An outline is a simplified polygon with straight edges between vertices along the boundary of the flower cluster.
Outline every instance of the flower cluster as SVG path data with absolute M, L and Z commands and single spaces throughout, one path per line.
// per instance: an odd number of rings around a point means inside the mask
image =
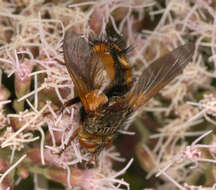
M 81 102 L 67 107 L 63 110 L 62 106 L 77 95 L 70 76 L 64 64 L 62 45 L 65 33 L 69 28 L 87 38 L 92 35 L 101 36 L 108 30 L 117 36 L 126 35 L 126 46 L 133 45 L 127 56 L 133 71 L 134 81 L 139 76 L 142 70 L 155 60 L 181 45 L 192 41 L 195 45 L 195 52 L 190 64 L 185 68 L 182 74 L 177 77 L 147 103 L 143 109 L 145 112 L 132 124 L 139 133 L 141 140 L 136 139 L 135 146 L 130 145 L 131 151 L 135 151 L 138 162 L 143 170 L 147 171 L 147 176 L 141 176 L 142 180 L 141 188 L 158 190 L 169 189 L 194 190 L 215 189 L 216 179 L 215 165 L 216 159 L 216 138 L 214 129 L 216 124 L 216 95 L 215 91 L 216 55 L 215 45 L 216 39 L 216 0 L 168 0 L 164 1 L 150 0 L 78 0 L 74 1 L 66 0 L 36 0 L 0 0 L 0 147 L 0 189 L 12 189 L 23 180 L 32 180 L 27 177 L 33 176 L 34 189 L 49 188 L 49 180 L 62 184 L 67 189 L 105 190 L 136 189 L 135 185 L 127 183 L 132 175 L 138 174 L 127 169 L 133 166 L 133 158 L 129 159 L 128 165 L 113 144 L 110 148 L 103 150 L 97 158 L 98 162 L 92 168 L 88 168 L 93 155 L 82 148 L 76 136 L 77 131 L 81 125 L 80 118 Z M 118 130 L 124 135 L 126 144 L 136 138 L 128 128 Z M 119 143 L 118 147 L 121 152 L 129 152 L 127 145 Z M 201 184 L 198 180 L 204 176 Z M 42 175 L 43 183 L 39 183 Z M 121 177 L 127 171 L 127 176 Z

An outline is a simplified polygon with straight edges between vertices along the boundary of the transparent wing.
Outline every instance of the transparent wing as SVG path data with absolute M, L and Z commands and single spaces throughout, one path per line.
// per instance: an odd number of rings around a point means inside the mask
M 146 102 L 153 96 L 161 89 L 165 86 L 177 76 L 182 73 L 183 70 L 187 64 L 188 64 L 192 57 L 194 52 L 195 47 L 193 43 L 188 43 L 173 50 L 173 51 L 158 59 L 145 69 L 143 71 L 139 79 L 132 90 L 128 93 L 127 98 L 126 98 L 129 106 L 135 110 L 141 106 Z
M 106 75 L 102 75 L 100 74 L 104 72 L 104 66 L 100 59 L 99 58 L 94 52 L 86 40 L 79 35 L 72 31 L 72 29 L 70 29 L 66 32 L 63 45 L 64 54 L 64 58 L 66 66 L 78 93 L 81 100 L 85 108 L 87 108 L 88 104 L 87 100 L 85 99 L 85 95 L 96 88 L 101 88 L 105 79 L 102 77 L 106 77 Z

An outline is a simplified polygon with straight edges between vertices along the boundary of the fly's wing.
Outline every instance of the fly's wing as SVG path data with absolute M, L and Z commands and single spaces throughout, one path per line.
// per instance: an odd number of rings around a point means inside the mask
M 195 47 L 193 43 L 188 43 L 173 50 L 173 51 L 158 59 L 145 69 L 143 71 L 139 79 L 135 85 L 128 94 L 126 98 L 129 107 L 135 110 L 140 107 L 145 103 L 161 89 L 165 86 L 177 76 L 182 73 L 183 70 L 187 64 L 188 64 L 192 57 L 194 52 Z
M 104 70 L 104 66 L 103 64 L 98 57 L 93 51 L 88 42 L 70 29 L 65 33 L 64 44 L 63 42 L 64 57 L 65 63 L 68 71 L 76 88 L 76 89 L 86 111 L 87 109 L 88 111 L 88 102 L 86 98 L 86 94 L 92 91 L 96 86 L 99 88 L 103 85 L 103 80 L 105 79 L 98 80 L 102 77 L 99 77 Z

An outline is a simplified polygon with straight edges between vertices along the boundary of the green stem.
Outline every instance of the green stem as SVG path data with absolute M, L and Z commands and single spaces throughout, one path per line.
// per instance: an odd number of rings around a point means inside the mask
M 134 123 L 138 130 L 140 135 L 141 135 L 141 140 L 144 144 L 145 143 L 148 141 L 150 133 L 149 131 L 141 121 L 140 119 L 136 119 L 134 122 Z

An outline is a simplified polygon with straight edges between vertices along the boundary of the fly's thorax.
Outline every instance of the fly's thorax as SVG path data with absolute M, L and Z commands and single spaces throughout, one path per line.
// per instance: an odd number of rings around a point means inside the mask
M 107 96 L 103 93 L 99 93 L 99 90 L 94 90 L 90 92 L 85 95 L 86 102 L 88 103 L 89 110 L 87 111 L 92 112 L 94 112 L 100 107 L 106 104 L 107 104 L 108 100 Z
M 116 97 L 113 97 L 109 99 L 109 103 L 101 107 L 93 114 L 84 113 L 83 118 L 83 126 L 84 130 L 93 135 L 105 136 L 114 135 L 118 129 L 119 129 L 127 118 L 128 113 L 129 113 L 127 108 L 125 105 L 124 101 L 120 98 Z
M 94 135 L 89 133 L 81 126 L 78 137 L 80 142 L 81 146 L 88 150 L 88 152 L 94 153 L 99 152 L 106 146 L 109 146 L 107 145 L 111 144 L 113 136 L 112 135 L 108 136 L 104 136 Z

